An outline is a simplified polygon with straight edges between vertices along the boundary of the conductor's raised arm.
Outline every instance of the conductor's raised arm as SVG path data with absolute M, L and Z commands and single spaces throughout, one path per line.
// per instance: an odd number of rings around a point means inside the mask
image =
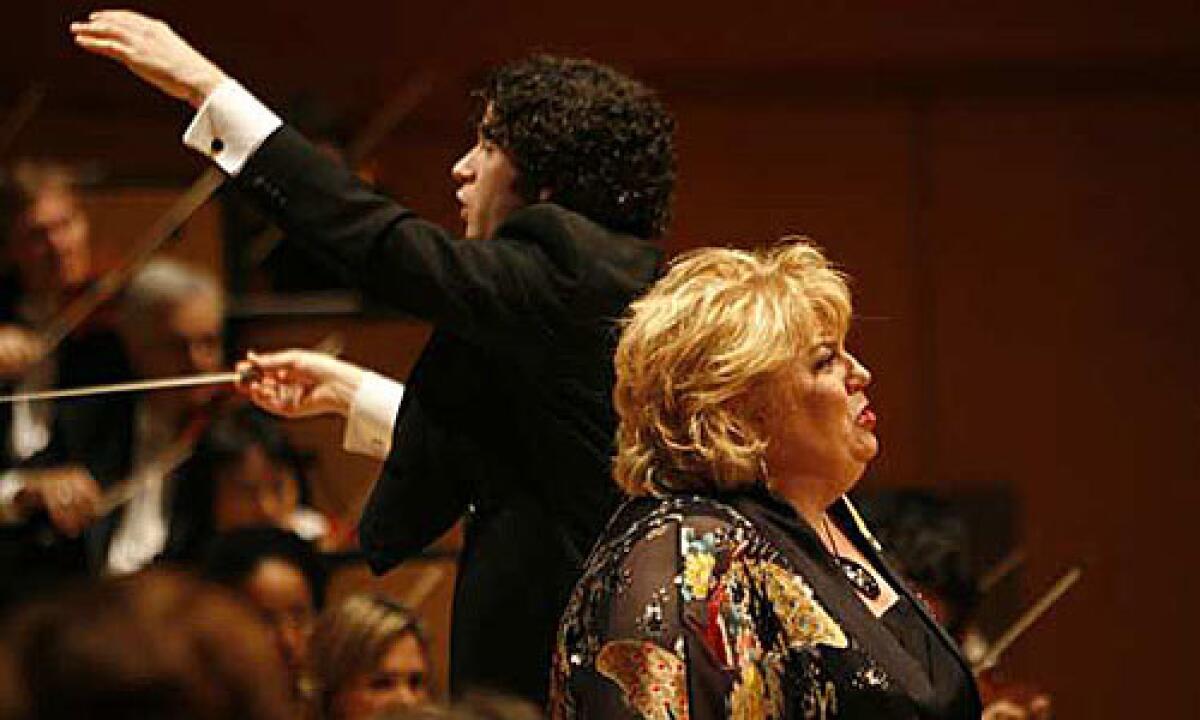
M 132 11 L 120 10 L 104 10 L 91 13 L 86 21 L 72 23 L 70 27 L 76 43 L 86 50 L 118 61 L 146 82 L 173 97 L 184 100 L 198 109 L 226 77 L 220 68 L 194 49 L 164 22 Z

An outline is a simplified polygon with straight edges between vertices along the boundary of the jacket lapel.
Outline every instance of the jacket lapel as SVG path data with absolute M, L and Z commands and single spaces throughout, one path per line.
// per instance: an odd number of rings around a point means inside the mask
M 901 576 L 892 568 L 883 553 L 881 546 L 870 531 L 863 519 L 848 497 L 844 496 L 829 510 L 850 534 L 851 539 L 898 594 L 909 601 L 915 612 L 953 658 L 967 677 L 974 677 L 974 673 L 963 656 L 957 644 L 949 634 L 930 614 L 924 602 L 915 596 Z M 978 690 L 972 682 L 972 689 L 977 697 Z
M 765 501 L 735 502 L 737 509 L 764 519 L 758 525 L 782 548 L 795 569 L 809 585 L 826 610 L 841 627 L 844 633 L 855 641 L 858 650 L 868 656 L 878 665 L 903 689 L 904 693 L 924 707 L 932 702 L 933 689 L 926 671 L 899 643 L 880 618 L 876 618 L 856 594 L 840 571 L 827 559 L 828 553 L 811 527 L 785 503 L 770 496 Z M 899 594 L 907 595 L 891 576 L 887 577 Z

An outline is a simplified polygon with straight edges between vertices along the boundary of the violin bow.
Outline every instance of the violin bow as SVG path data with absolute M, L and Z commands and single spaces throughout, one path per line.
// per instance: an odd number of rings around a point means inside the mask
M 1061 599 L 1082 576 L 1082 568 L 1075 565 L 1065 573 L 1031 606 L 1014 621 L 989 647 L 972 669 L 977 675 L 990 669 L 996 665 L 1005 651 L 1018 639 L 1060 599 Z
M 980 577 L 976 585 L 978 592 L 982 595 L 986 595 L 1002 581 L 1023 565 L 1027 558 L 1027 554 L 1024 547 L 1016 547 L 986 570 Z
M 28 86 L 0 126 L 0 157 L 5 156 L 12 145 L 21 132 L 38 111 L 47 93 L 46 83 L 36 82 Z
M 83 294 L 67 305 L 41 329 L 40 334 L 46 356 L 53 352 L 59 344 L 98 308 L 119 293 L 129 280 L 151 260 L 153 256 L 171 241 L 182 227 L 212 196 L 225 180 L 223 172 L 215 166 L 205 170 L 193 183 L 149 228 L 123 263 L 103 276 L 89 287 Z

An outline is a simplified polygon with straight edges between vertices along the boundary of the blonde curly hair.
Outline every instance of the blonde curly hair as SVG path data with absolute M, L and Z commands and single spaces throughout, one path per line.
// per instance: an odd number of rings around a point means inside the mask
M 820 250 L 803 237 L 787 237 L 775 248 L 757 251 L 717 248 L 696 250 L 677 257 L 664 277 L 630 307 L 615 354 L 616 376 L 614 403 L 619 419 L 614 476 L 618 485 L 629 495 L 727 491 L 765 481 L 765 450 L 768 442 L 762 427 L 763 407 L 775 390 L 774 381 L 806 350 L 821 341 L 844 339 L 851 318 L 851 299 L 846 276 L 831 266 Z

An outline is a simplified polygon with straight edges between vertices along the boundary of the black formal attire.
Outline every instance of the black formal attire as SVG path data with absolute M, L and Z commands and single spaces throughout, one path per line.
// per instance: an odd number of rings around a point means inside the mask
M 75 465 L 83 466 L 103 489 L 128 476 L 132 459 L 134 395 L 116 395 L 56 401 L 52 411 L 48 445 L 28 458 L 20 459 L 10 455 L 12 404 L 0 405 L 0 442 L 3 467 L 20 470 Z M 113 522 L 103 518 L 74 540 L 58 534 L 43 513 L 18 524 L 0 525 L 0 607 L 53 586 L 70 577 L 101 569 Z M 132 377 L 125 349 L 115 330 L 101 325 L 83 327 L 65 338 L 54 352 L 55 374 L 52 387 L 68 388 L 124 381 Z M 21 295 L 19 282 L 12 276 L 0 279 L 0 323 L 22 324 L 17 311 Z M 15 389 L 6 382 L 5 393 Z
M 109 450 L 109 438 L 104 421 L 108 419 L 108 413 L 121 403 L 74 401 L 55 401 L 52 413 L 50 444 L 30 458 L 20 459 L 11 454 L 12 404 L 0 404 L 0 469 L 21 465 L 45 466 L 58 463 L 67 457 L 85 456 L 87 466 L 102 483 L 127 468 L 127 457 Z M 130 378 L 129 364 L 122 343 L 114 329 L 103 323 L 88 324 L 66 337 L 54 351 L 55 372 L 51 388 L 68 388 L 121 381 Z M 16 275 L 0 275 L 0 325 L 28 325 L 18 311 L 24 292 Z M 0 381 L 3 392 L 13 392 L 16 388 L 12 382 Z
M 551 718 L 712 718 L 735 717 L 969 720 L 980 718 L 980 701 L 969 670 L 954 644 L 883 560 L 878 547 L 847 502 L 841 500 L 830 509 L 833 518 L 900 596 L 881 618 L 876 618 L 810 527 L 787 503 L 760 488 L 716 497 L 685 496 L 633 499 L 618 511 L 596 547 L 566 609 L 556 643 L 550 710 Z
M 554 628 L 588 550 L 615 505 L 617 492 L 609 477 L 615 419 L 611 404 L 614 321 L 655 276 L 660 250 L 644 239 L 618 234 L 555 204 L 534 204 L 512 213 L 489 241 L 463 241 L 373 191 L 285 126 L 272 134 L 250 158 L 236 179 L 276 220 L 291 238 L 337 267 L 373 300 L 431 321 L 436 328 L 409 379 L 396 422 L 392 449 L 360 521 L 360 538 L 373 570 L 382 573 L 436 538 L 465 513 L 467 521 L 454 601 L 451 647 L 452 690 L 484 685 L 540 701 L 545 698 Z

